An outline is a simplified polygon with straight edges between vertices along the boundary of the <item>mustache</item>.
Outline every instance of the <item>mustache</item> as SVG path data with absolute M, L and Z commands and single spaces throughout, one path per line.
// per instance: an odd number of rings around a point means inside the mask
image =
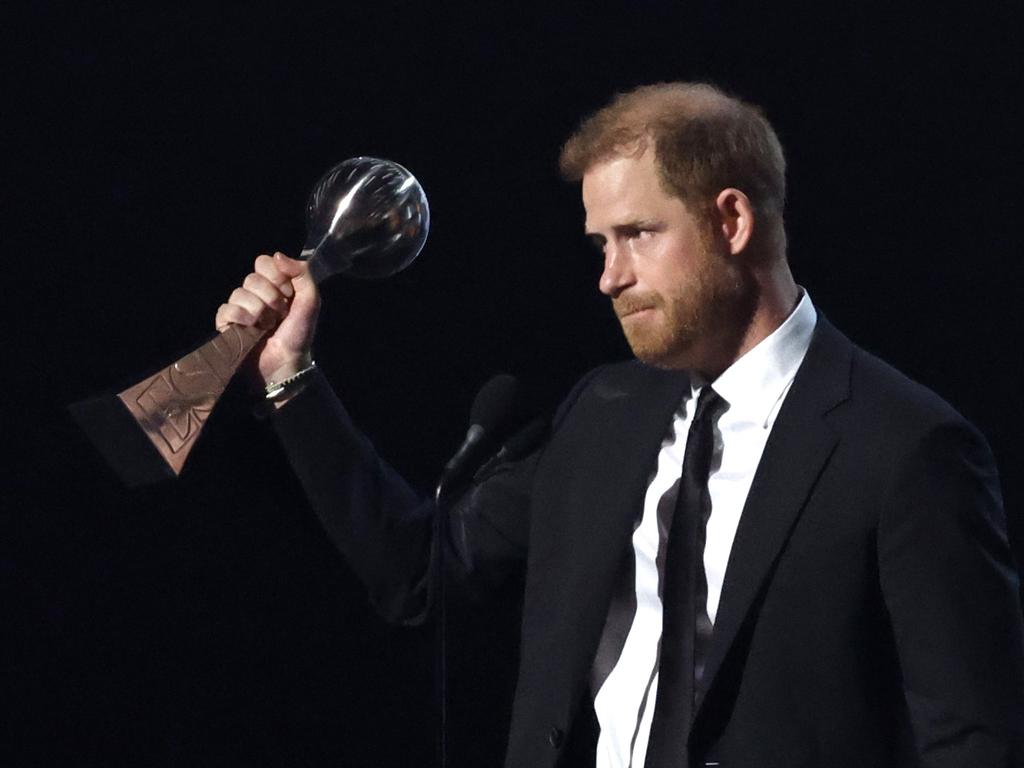
M 627 296 L 623 295 L 615 298 L 612 301 L 613 309 L 618 318 L 622 318 L 628 315 L 641 310 L 654 308 L 658 306 L 659 302 L 656 296 L 648 294 L 649 295 L 633 295 Z

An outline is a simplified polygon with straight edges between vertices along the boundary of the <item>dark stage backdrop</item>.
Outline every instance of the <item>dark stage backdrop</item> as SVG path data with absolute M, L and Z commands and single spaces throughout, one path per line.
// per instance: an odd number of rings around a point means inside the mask
M 247 393 L 234 388 L 211 421 L 181 481 L 133 492 L 124 491 L 65 416 L 68 402 L 132 382 L 210 334 L 214 311 L 263 250 L 297 251 L 307 190 L 324 169 L 347 156 L 370 154 L 396 159 L 417 173 L 432 203 L 433 232 L 420 261 L 390 282 L 328 284 L 317 357 L 358 421 L 393 464 L 426 489 L 462 435 L 474 391 L 496 371 L 513 371 L 529 382 L 538 407 L 553 405 L 585 369 L 629 354 L 597 286 L 600 262 L 583 241 L 579 192 L 556 178 L 557 149 L 581 116 L 635 83 L 706 78 L 765 106 L 789 153 L 791 198 L 788 219 L 794 269 L 822 311 L 857 341 L 942 394 L 984 430 L 1000 461 L 1015 547 L 1022 554 L 1020 243 L 1020 14 L 1007 3 L 968 4 L 953 14 L 932 3 L 605 3 L 346 3 L 190 8 L 174 3 L 45 3 L 4 23 L 4 251 L 6 457 L 0 549 L 4 652 L 0 656 L 2 765 L 196 765 L 419 766 L 433 763 L 430 628 L 392 629 L 371 615 L 358 584 L 325 539 L 267 429 L 249 418 Z M 485 603 L 459 603 L 453 618 L 452 767 L 496 765 L 502 754 L 516 659 L 517 602 L 514 583 Z

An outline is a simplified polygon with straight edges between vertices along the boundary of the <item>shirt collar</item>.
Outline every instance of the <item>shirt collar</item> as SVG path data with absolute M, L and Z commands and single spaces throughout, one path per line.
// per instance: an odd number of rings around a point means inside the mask
M 809 346 L 817 318 L 817 313 L 806 290 L 802 290 L 801 299 L 789 316 L 777 329 L 738 359 L 712 383 L 713 388 L 729 404 L 728 419 L 750 421 L 767 428 L 771 426 L 783 398 L 792 382 Z

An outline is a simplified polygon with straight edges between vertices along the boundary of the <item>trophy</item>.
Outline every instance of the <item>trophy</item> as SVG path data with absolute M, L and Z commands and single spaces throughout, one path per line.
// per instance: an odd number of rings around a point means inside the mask
M 207 419 L 236 370 L 268 331 L 257 328 L 232 325 L 179 360 L 112 397 L 89 400 L 71 405 L 72 414 L 126 485 L 135 486 L 179 475 Z M 309 276 L 318 284 L 334 274 L 366 279 L 385 278 L 407 267 L 420 253 L 429 231 L 429 207 L 421 186 L 409 171 L 392 161 L 359 156 L 338 164 L 322 176 L 310 195 L 306 210 L 307 238 L 298 258 L 308 261 Z

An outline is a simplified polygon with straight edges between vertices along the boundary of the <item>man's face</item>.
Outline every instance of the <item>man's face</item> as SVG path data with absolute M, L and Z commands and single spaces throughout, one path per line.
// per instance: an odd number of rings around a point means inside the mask
M 690 212 L 680 199 L 669 194 L 662 187 L 652 150 L 637 157 L 617 157 L 589 168 L 583 178 L 582 188 L 587 234 L 604 253 L 604 268 L 598 287 L 610 297 L 630 347 L 638 359 L 660 367 L 705 370 L 705 364 L 715 359 L 715 347 L 735 329 L 747 294 L 741 274 L 729 259 L 725 244 L 716 244 L 708 226 Z

